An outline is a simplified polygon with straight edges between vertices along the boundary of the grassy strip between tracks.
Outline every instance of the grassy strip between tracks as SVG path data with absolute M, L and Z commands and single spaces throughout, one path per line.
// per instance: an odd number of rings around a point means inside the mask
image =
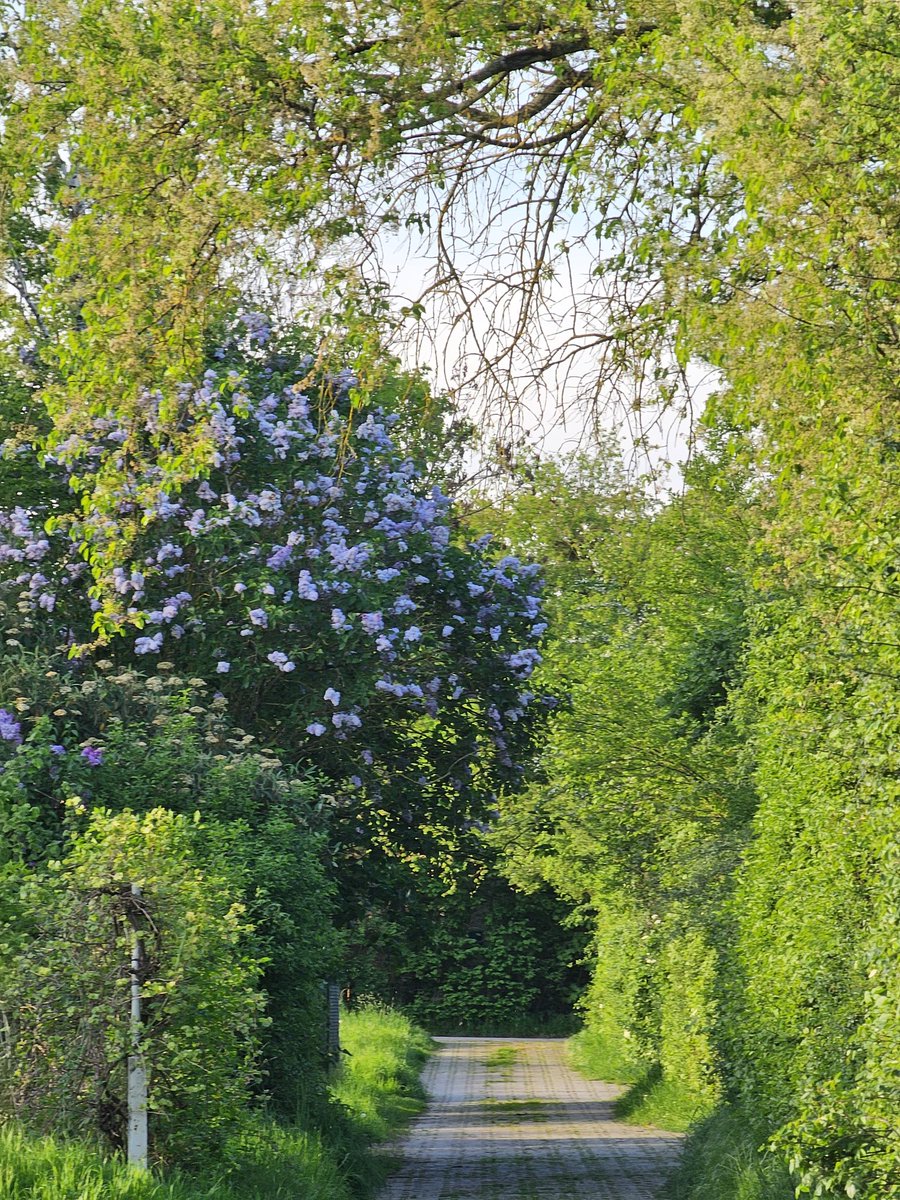
M 429 1038 L 398 1013 L 379 1008 L 365 1008 L 344 1016 L 341 1039 L 346 1052 L 332 1085 L 332 1120 L 319 1121 L 319 1129 L 281 1125 L 259 1113 L 248 1118 L 229 1142 L 214 1169 L 204 1173 L 138 1172 L 85 1144 L 48 1137 L 38 1138 L 10 1126 L 0 1132 L 0 1195 L 6 1200 L 298 1200 L 353 1200 L 370 1195 L 385 1176 L 387 1161 L 376 1145 L 402 1128 L 423 1105 L 418 1075 L 429 1051 Z

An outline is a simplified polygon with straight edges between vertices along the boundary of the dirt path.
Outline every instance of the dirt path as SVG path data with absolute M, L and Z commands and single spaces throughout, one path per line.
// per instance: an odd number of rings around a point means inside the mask
M 400 1148 L 404 1163 L 381 1192 L 382 1200 L 653 1200 L 677 1155 L 680 1138 L 676 1135 L 619 1123 L 612 1118 L 612 1102 L 622 1089 L 614 1085 L 588 1081 L 567 1067 L 562 1039 L 443 1038 L 423 1077 L 430 1099 L 428 1108 L 414 1124 Z

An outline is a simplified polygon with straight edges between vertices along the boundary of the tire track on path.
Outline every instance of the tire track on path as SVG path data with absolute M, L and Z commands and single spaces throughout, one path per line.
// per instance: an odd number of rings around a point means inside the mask
M 613 1101 L 623 1090 L 620 1086 L 587 1080 L 567 1066 L 563 1039 L 438 1038 L 439 1048 L 422 1075 L 430 1102 L 398 1148 L 404 1162 L 380 1192 L 381 1200 L 654 1200 L 677 1157 L 681 1140 L 678 1135 L 621 1123 L 613 1118 Z

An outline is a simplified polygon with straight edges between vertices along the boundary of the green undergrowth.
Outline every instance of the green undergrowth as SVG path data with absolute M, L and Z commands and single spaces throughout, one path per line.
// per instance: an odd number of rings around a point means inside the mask
M 793 1200 L 794 1192 L 786 1167 L 771 1154 L 760 1149 L 762 1139 L 744 1114 L 728 1106 L 722 1106 L 711 1116 L 696 1126 L 687 1140 L 680 1164 L 665 1193 L 667 1200 Z
M 598 1029 L 588 1028 L 576 1033 L 568 1042 L 569 1061 L 581 1073 L 592 1078 L 620 1084 L 635 1084 L 641 1079 L 643 1072 L 641 1065 L 634 1062 L 621 1039 L 617 1040 L 604 1036 Z
M 163 1177 L 130 1168 L 119 1159 L 103 1156 L 95 1148 L 79 1143 L 29 1137 L 20 1129 L 8 1128 L 0 1132 L 0 1195 L 6 1200 L 297 1200 L 351 1200 L 352 1194 L 333 1153 L 316 1134 L 276 1127 L 273 1123 L 260 1121 L 254 1128 L 249 1128 L 228 1147 L 229 1170 L 215 1177 L 168 1173 Z
M 332 1086 L 332 1094 L 350 1113 L 353 1124 L 373 1141 L 385 1140 L 402 1128 L 423 1108 L 424 1095 L 418 1076 L 433 1044 L 428 1035 L 395 1010 L 373 1005 L 343 1014 L 341 1023 L 342 1065 Z
M 239 1130 L 228 1142 L 213 1171 L 188 1174 L 171 1171 L 150 1173 L 133 1171 L 116 1157 L 102 1155 L 96 1148 L 80 1143 L 31 1136 L 11 1125 L 0 1131 L 0 1196 L 5 1200 L 354 1200 L 371 1195 L 384 1179 L 389 1162 L 374 1144 L 402 1128 L 423 1105 L 419 1073 L 429 1051 L 430 1039 L 407 1019 L 387 1009 L 369 1008 L 343 1016 L 341 1032 L 345 1055 L 332 1083 L 332 1102 L 324 1116 L 288 1127 L 259 1114 L 247 1116 Z M 303 1125 L 319 1125 L 321 1133 Z
M 657 1127 L 668 1131 L 684 1132 L 708 1114 L 696 1096 L 673 1080 L 665 1079 L 658 1065 L 644 1066 L 629 1059 L 619 1046 L 602 1037 L 596 1030 L 584 1030 L 569 1041 L 569 1054 L 572 1065 L 587 1077 L 625 1085 L 628 1089 L 615 1101 L 614 1111 L 617 1118 L 627 1123 Z
M 503 1020 L 442 1021 L 438 1019 L 428 1021 L 428 1029 L 437 1036 L 462 1036 L 498 1038 L 509 1037 L 513 1038 L 570 1037 L 580 1029 L 581 1021 L 577 1015 L 563 1013 L 559 1014 L 531 1015 L 526 1014 L 519 1018 Z

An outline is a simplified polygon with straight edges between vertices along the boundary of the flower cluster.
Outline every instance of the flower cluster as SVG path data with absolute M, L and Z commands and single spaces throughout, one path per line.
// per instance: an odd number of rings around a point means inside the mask
M 81 507 L 47 525 L 48 513 L 37 505 L 0 513 L 0 592 L 7 600 L 8 623 L 72 646 L 90 641 L 93 616 L 107 597 L 106 613 L 124 632 L 118 647 L 148 663 L 164 657 L 218 682 L 245 724 L 256 720 L 302 757 L 304 744 L 331 745 L 335 772 L 347 776 L 351 762 L 364 780 L 369 766 L 420 756 L 423 731 L 441 748 L 436 765 L 458 789 L 470 783 L 467 761 L 489 750 L 501 772 L 516 769 L 512 752 L 533 697 L 524 687 L 540 657 L 537 647 L 542 631 L 539 570 L 510 556 L 494 561 L 486 540 L 463 545 L 456 536 L 450 499 L 428 483 L 394 445 L 392 416 L 376 408 L 351 420 L 349 371 L 303 386 L 309 361 L 267 349 L 269 327 L 259 314 L 246 314 L 239 337 L 196 386 L 183 386 L 182 405 L 211 447 L 209 475 L 174 494 L 166 487 L 164 435 L 159 433 L 158 399 L 147 394 L 140 417 L 127 424 L 111 413 L 53 450 L 45 469 L 83 478 L 107 455 L 127 481 L 114 499 L 121 521 L 141 527 L 129 558 L 104 579 L 94 581 L 81 553 L 93 514 Z M 129 474 L 128 445 L 155 438 L 159 452 Z M 420 748 L 410 751 L 410 731 L 415 729 Z

